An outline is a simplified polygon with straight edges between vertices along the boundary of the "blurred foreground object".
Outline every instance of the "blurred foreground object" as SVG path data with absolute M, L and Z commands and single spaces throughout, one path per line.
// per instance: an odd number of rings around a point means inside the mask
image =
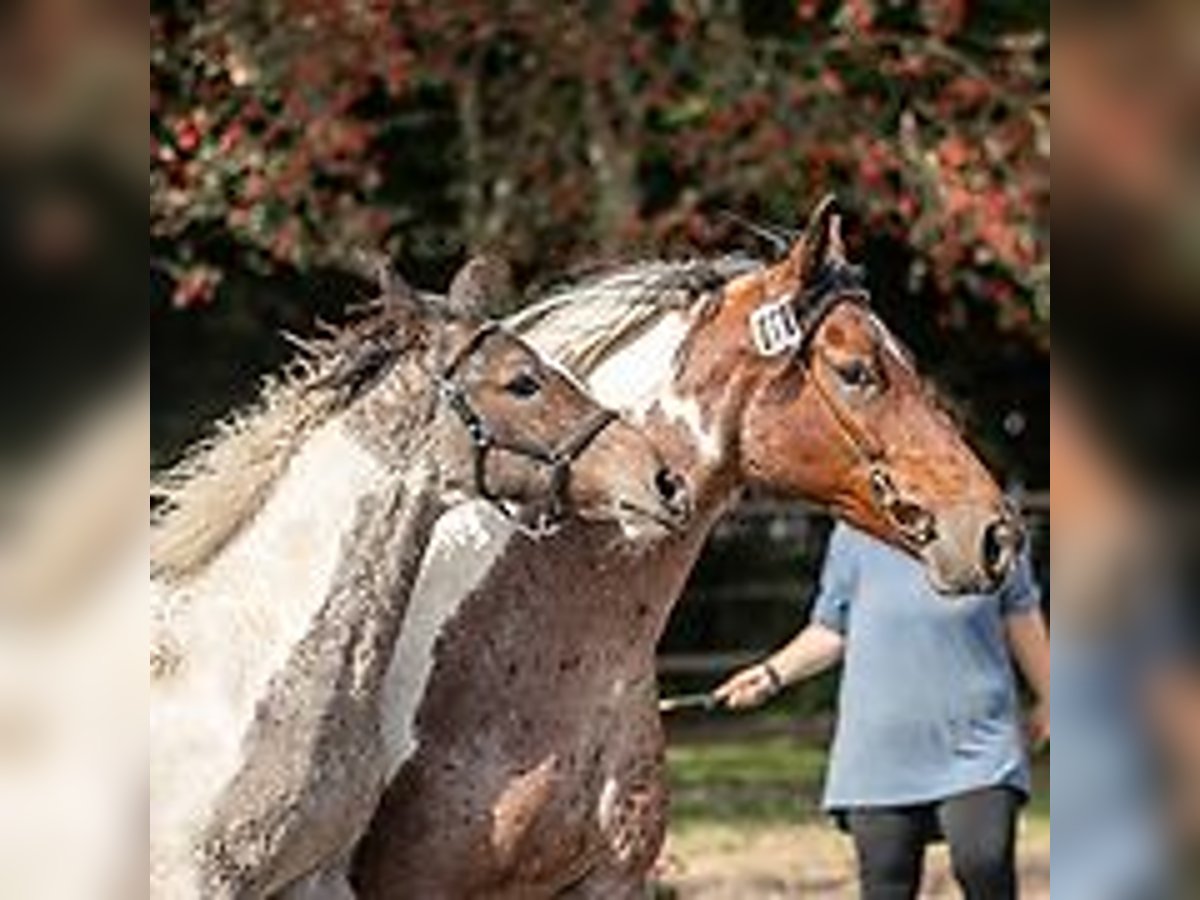
M 147 96 L 145 10 L 129 4 L 96 4 L 75 0 L 27 0 L 6 5 L 0 20 L 0 280 L 5 298 L 0 333 L 0 895 L 7 900 L 120 900 L 144 895 L 144 775 L 146 748 L 147 618 L 146 527 L 149 386 L 145 340 L 147 211 L 144 191 Z
M 1141 4 L 1064 3 L 1054 18 L 1055 189 L 1054 220 L 1059 312 L 1051 422 L 1052 482 L 1053 712 L 1060 766 L 1051 779 L 1056 830 L 1052 875 L 1053 895 L 1061 900 L 1191 896 L 1186 862 L 1200 846 L 1200 667 L 1197 655 L 1200 554 L 1200 430 L 1195 387 L 1200 381 L 1200 168 L 1197 164 L 1200 10 L 1196 4 L 1161 2 Z
M 3 500 L 6 522 L 0 549 L 0 884 L 4 898 L 123 898 L 136 896 L 145 869 L 138 861 L 144 842 L 143 782 L 146 747 L 148 604 L 145 492 L 148 466 L 148 386 L 143 378 L 87 417 L 19 486 L 7 485 Z
M 1124 472 L 1117 468 L 1059 380 L 1052 405 L 1052 475 L 1051 522 L 1056 536 L 1051 545 L 1053 727 L 1057 735 L 1055 753 L 1067 763 L 1051 773 L 1052 806 L 1058 826 L 1051 875 L 1053 895 L 1071 900 L 1171 896 L 1169 829 L 1161 802 L 1164 795 L 1155 761 L 1159 736 L 1152 730 L 1145 699 L 1150 686 L 1176 663 L 1172 646 L 1163 640 L 1161 596 L 1162 555 L 1155 550 L 1153 517 Z

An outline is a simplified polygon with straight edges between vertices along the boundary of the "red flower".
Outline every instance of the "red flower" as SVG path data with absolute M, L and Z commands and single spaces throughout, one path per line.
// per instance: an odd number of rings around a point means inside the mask
M 221 136 L 219 143 L 219 149 L 222 154 L 226 154 L 236 149 L 244 135 L 244 130 L 240 122 L 234 122 L 228 126 Z
M 201 132 L 194 122 L 190 120 L 183 120 L 176 125 L 174 131 L 174 142 L 179 149 L 186 153 L 192 153 L 198 148 L 201 138 Z
M 821 72 L 819 78 L 819 82 L 824 89 L 831 94 L 836 95 L 841 95 L 845 89 L 844 83 L 839 73 L 835 70 L 831 68 L 824 68 Z
M 217 269 L 204 265 L 195 265 L 182 273 L 175 283 L 172 298 L 173 306 L 183 309 L 207 303 L 212 300 L 223 274 Z
M 967 14 L 966 0 L 923 0 L 921 7 L 921 14 L 927 28 L 934 34 L 943 38 L 949 37 L 962 29 Z
M 960 169 L 968 163 L 973 155 L 971 146 L 963 137 L 956 135 L 942 139 L 937 148 L 937 154 L 942 166 L 951 171 Z
M 820 11 L 820 4 L 819 0 L 799 0 L 796 11 L 799 19 L 805 22 L 810 22 L 815 19 Z
M 862 33 L 866 33 L 871 31 L 874 23 L 875 11 L 872 0 L 846 0 L 844 9 L 850 23 L 855 30 Z

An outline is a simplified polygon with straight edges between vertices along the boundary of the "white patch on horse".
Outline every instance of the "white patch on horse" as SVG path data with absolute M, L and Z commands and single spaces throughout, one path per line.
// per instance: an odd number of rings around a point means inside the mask
M 640 335 L 603 360 L 587 378 L 588 383 L 597 399 L 606 406 L 621 408 L 632 413 L 645 415 L 673 381 L 675 367 L 674 360 L 680 346 L 688 333 L 689 324 L 685 314 L 674 312 L 664 316 Z
M 605 779 L 601 789 L 597 805 L 597 822 L 602 833 L 607 833 L 615 822 L 617 801 L 619 796 L 619 784 L 614 777 L 610 776 Z
M 691 329 L 688 317 L 682 311 L 667 314 L 640 336 L 601 362 L 587 379 L 589 388 L 602 404 L 621 410 L 641 421 L 657 406 L 669 420 L 677 421 L 691 437 L 696 450 L 705 462 L 715 462 L 720 459 L 722 446 L 719 434 L 705 424 L 701 405 L 695 398 L 682 396 L 674 386 L 677 352 Z
M 381 731 L 384 744 L 386 777 L 389 782 L 417 748 L 416 719 L 435 661 L 434 653 L 439 638 L 462 604 L 485 578 L 494 563 L 500 558 L 513 532 L 513 524 L 499 515 L 487 501 L 475 500 L 450 509 L 437 521 L 410 597 L 405 618 L 389 667 L 381 696 Z
M 278 900 L 356 900 L 356 894 L 351 886 L 347 872 L 345 864 L 317 871 L 282 889 L 278 895 Z
M 184 853 L 241 764 L 242 742 L 273 676 L 283 668 L 326 599 L 362 497 L 381 482 L 383 467 L 334 420 L 317 431 L 294 456 L 262 510 L 205 569 L 173 586 L 158 599 L 159 624 L 173 645 L 188 649 L 173 671 L 154 683 L 155 701 L 151 706 L 151 833 L 180 840 L 186 846 L 156 849 L 156 863 L 171 865 L 161 854 Z
M 660 398 L 660 406 L 667 417 L 683 424 L 692 436 L 697 450 L 705 462 L 714 463 L 720 460 L 722 452 L 722 444 L 720 435 L 715 429 L 705 425 L 703 418 L 703 411 L 698 400 L 693 397 L 684 397 L 674 390 L 669 388 Z

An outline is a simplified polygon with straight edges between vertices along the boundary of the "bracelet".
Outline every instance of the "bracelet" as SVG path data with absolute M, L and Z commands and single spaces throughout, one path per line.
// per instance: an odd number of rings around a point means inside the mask
M 782 678 L 774 666 L 768 660 L 762 663 L 763 669 L 770 683 L 772 695 L 777 694 L 783 689 L 784 685 Z

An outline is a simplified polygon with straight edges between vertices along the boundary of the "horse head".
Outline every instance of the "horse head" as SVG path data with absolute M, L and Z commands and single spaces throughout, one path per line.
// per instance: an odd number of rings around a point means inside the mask
M 524 340 L 484 314 L 508 288 L 507 267 L 493 258 L 475 257 L 458 272 L 446 297 L 418 293 L 393 274 L 385 282 L 380 314 L 367 322 L 358 340 L 359 351 L 350 368 L 338 376 L 350 385 L 370 385 L 378 404 L 412 403 L 412 380 L 430 385 L 432 436 L 443 485 L 450 492 L 484 498 L 522 522 L 546 529 L 572 513 L 591 520 L 617 520 L 628 537 L 653 537 L 682 525 L 690 506 L 683 478 L 666 466 L 661 455 L 642 432 L 593 399 L 580 382 L 536 353 Z M 416 367 L 392 366 L 406 350 L 418 349 Z
M 873 311 L 861 270 L 847 261 L 840 232 L 840 216 L 835 201 L 829 197 L 817 207 L 801 237 L 781 262 L 730 281 L 710 332 L 720 336 L 720 366 L 707 377 L 743 385 L 734 434 L 740 473 L 746 481 L 821 503 L 838 516 L 921 559 L 935 588 L 950 595 L 996 588 L 1012 566 L 1023 537 L 1019 520 L 988 472 L 917 372 L 912 356 Z

